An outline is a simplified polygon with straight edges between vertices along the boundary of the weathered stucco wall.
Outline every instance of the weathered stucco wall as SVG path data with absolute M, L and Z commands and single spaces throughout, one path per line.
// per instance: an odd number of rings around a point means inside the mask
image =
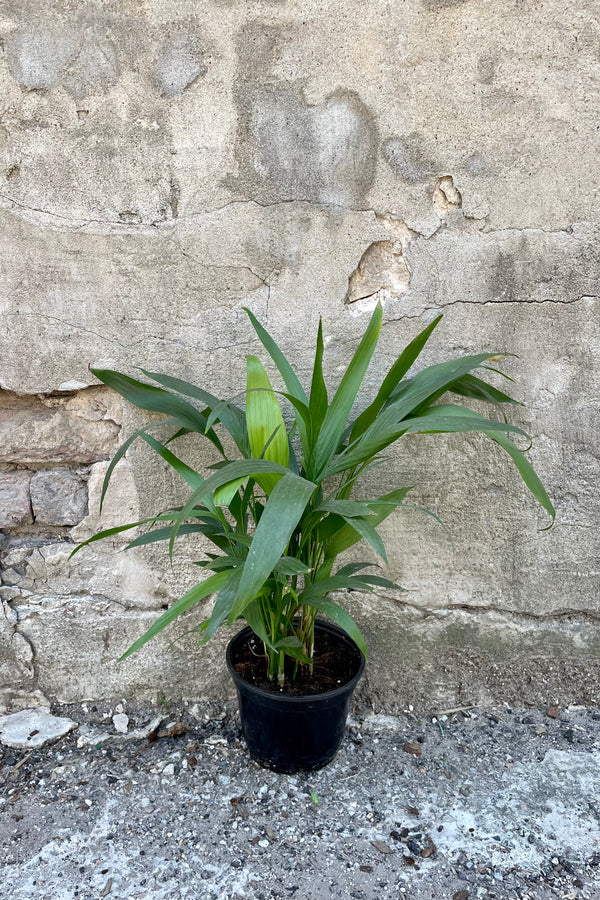
M 547 523 L 506 458 L 483 438 L 410 437 L 392 454 L 385 486 L 415 485 L 414 502 L 431 508 L 447 522 L 448 532 L 414 510 L 398 514 L 381 529 L 389 549 L 390 573 L 408 589 L 406 594 L 351 598 L 352 610 L 367 635 L 372 658 L 362 694 L 387 707 L 450 705 L 490 700 L 598 699 L 600 664 L 598 445 L 600 246 L 599 186 L 600 34 L 592 0 L 446 0 L 286 2 L 282 0 L 116 0 L 109 2 L 2 0 L 0 10 L 2 276 L 0 283 L 0 701 L 3 705 L 127 696 L 215 697 L 229 690 L 221 654 L 226 635 L 199 654 L 189 636 L 165 655 L 172 633 L 120 666 L 115 659 L 164 607 L 183 593 L 193 576 L 191 547 L 171 570 L 160 552 L 114 553 L 120 542 L 91 547 L 69 562 L 73 543 L 176 497 L 181 485 L 139 449 L 120 465 L 102 520 L 97 517 L 101 477 L 118 443 L 141 419 L 103 388 L 95 387 L 88 365 L 172 372 L 229 397 L 243 386 L 245 352 L 258 349 L 242 306 L 250 306 L 306 375 L 319 315 L 324 317 L 329 383 L 335 384 L 378 298 L 385 304 L 381 351 L 371 373 L 371 390 L 401 347 L 441 310 L 445 314 L 425 361 L 488 348 L 516 353 L 505 365 L 525 403 L 515 416 L 535 438 L 531 457 L 557 506 L 557 523 L 550 533 L 537 531 Z

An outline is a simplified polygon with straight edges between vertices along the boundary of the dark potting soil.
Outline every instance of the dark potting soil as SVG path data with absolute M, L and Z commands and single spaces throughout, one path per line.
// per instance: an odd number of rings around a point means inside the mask
M 295 661 L 287 657 L 285 661 L 285 682 L 283 688 L 279 687 L 276 680 L 268 680 L 262 642 L 253 635 L 236 650 L 234 665 L 237 672 L 245 681 L 273 693 L 291 696 L 316 695 L 342 687 L 357 674 L 360 664 L 360 654 L 341 638 L 326 631 L 315 632 L 315 642 L 312 674 L 308 665 L 298 665 L 298 671 L 293 679 Z

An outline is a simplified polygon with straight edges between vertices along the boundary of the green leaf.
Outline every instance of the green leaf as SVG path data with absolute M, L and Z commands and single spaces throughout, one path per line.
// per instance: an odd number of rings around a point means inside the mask
M 314 512 L 319 512 L 324 511 L 331 512 L 346 518 L 369 515 L 370 511 L 370 504 L 364 501 L 340 500 L 331 500 L 323 503 L 316 507 Z
M 214 574 L 195 586 L 176 602 L 122 655 L 119 661 L 123 660 L 138 650 L 181 615 L 206 597 L 220 589 L 230 576 L 228 572 Z
M 483 421 L 483 426 L 476 429 L 483 432 L 488 437 L 500 445 L 509 455 L 513 459 L 524 482 L 534 497 L 551 516 L 554 522 L 556 513 L 546 491 L 531 464 L 523 454 L 506 435 L 488 427 L 488 421 L 471 410 L 461 406 L 448 404 L 443 407 L 445 416 L 458 419 L 467 418 L 475 420 L 480 426 Z M 502 425 L 500 431 L 515 430 Z M 516 430 L 527 436 L 525 431 Z M 432 415 L 438 407 L 437 407 L 432 410 Z
M 276 484 L 268 500 L 257 527 L 249 551 L 235 604 L 229 616 L 230 624 L 241 614 L 246 606 L 253 600 L 284 552 L 292 534 L 300 519 L 316 487 L 313 483 L 289 473 Z
M 119 448 L 110 462 L 103 481 L 99 510 L 101 514 L 105 495 L 107 490 L 114 470 L 117 464 L 125 455 L 129 448 L 136 439 L 151 429 L 167 425 L 177 425 L 177 421 L 173 419 L 167 419 L 140 428 L 133 433 Z
M 413 339 L 402 352 L 387 374 L 381 386 L 375 399 L 356 420 L 353 426 L 350 437 L 351 442 L 361 435 L 374 420 L 381 409 L 399 383 L 415 362 L 425 345 L 431 334 L 442 318 L 441 314 Z
M 369 543 L 372 548 L 387 562 L 387 558 L 385 548 L 381 538 L 369 520 L 369 517 L 354 517 L 348 520 L 347 517 L 343 517 L 360 536 Z
M 324 614 L 345 631 L 348 635 L 356 644 L 367 660 L 367 647 L 363 636 L 360 630 L 350 615 L 341 607 L 325 597 L 319 597 L 311 600 L 309 605 L 320 612 Z
M 355 520 L 351 520 L 352 524 L 348 523 L 329 540 L 326 547 L 326 557 L 333 561 L 341 553 L 348 549 L 360 540 L 362 536 L 353 526 Z M 402 502 L 404 498 L 411 488 L 405 487 L 388 493 L 378 499 L 379 507 L 378 511 L 369 517 L 369 523 L 373 526 L 377 526 L 387 518 Z
M 328 466 L 323 477 L 327 477 L 352 468 L 369 460 L 405 432 L 404 421 L 410 415 L 415 416 L 448 389 L 449 384 L 490 358 L 496 358 L 495 354 L 484 353 L 430 366 L 416 375 L 408 385 L 402 385 L 391 395 L 389 400 L 363 434 Z
M 247 376 L 246 419 L 249 439 L 252 455 L 256 458 L 262 458 L 278 463 L 287 468 L 289 463 L 289 445 L 284 422 L 280 406 L 263 365 L 256 356 L 249 355 L 245 358 L 247 362 Z M 281 476 L 272 474 L 256 478 L 267 494 L 271 492 Z
M 443 414 L 449 408 L 445 405 L 435 407 L 414 418 L 410 417 L 404 420 L 405 434 L 418 433 L 452 433 L 480 431 L 485 432 L 499 431 L 516 433 L 528 437 L 527 433 L 520 428 L 506 423 L 487 419 L 476 415 L 472 416 L 466 415 L 461 416 Z
M 307 465 L 309 474 L 314 478 L 320 480 L 323 473 L 337 449 L 349 415 L 377 344 L 382 322 L 382 307 L 378 304 L 360 343 L 348 367 L 325 415 L 315 446 L 314 453 Z
M 214 496 L 214 502 L 216 505 L 229 506 L 237 492 L 246 479 L 244 478 L 238 478 L 222 486 L 215 491 Z
M 257 637 L 268 647 L 272 650 L 276 650 L 265 627 L 258 600 L 255 600 L 247 605 L 244 611 L 244 618 L 249 626 Z
M 193 469 L 184 463 L 162 444 L 149 435 L 141 433 L 140 437 L 160 455 L 186 482 L 194 491 L 202 486 L 205 482 L 204 478 Z
M 302 561 L 294 557 L 284 556 L 275 564 L 273 571 L 281 575 L 292 576 L 302 575 L 311 571 L 309 567 Z
M 243 411 L 230 402 L 221 400 L 208 392 L 190 383 L 178 378 L 141 369 L 145 375 L 160 384 L 186 396 L 199 400 L 213 411 L 218 407 L 218 415 L 215 421 L 220 421 L 230 434 L 242 454 L 246 457 L 250 456 L 250 452 L 245 420 Z
M 289 470 L 277 463 L 264 460 L 254 459 L 246 459 L 225 463 L 198 488 L 192 494 L 177 516 L 172 532 L 169 549 L 171 555 L 177 534 L 184 520 L 188 518 L 196 504 L 206 497 L 210 497 L 219 488 L 238 478 L 242 478 L 270 473 L 280 473 L 284 475 L 289 474 Z
M 169 539 L 171 532 L 171 526 L 150 530 L 141 535 L 126 545 L 125 550 L 158 542 L 164 541 Z M 202 523 L 183 524 L 180 530 L 180 535 L 200 533 L 210 538 L 214 534 L 215 530 L 214 526 Z M 222 538 L 223 533 L 221 530 L 219 533 Z
M 284 654 L 304 664 L 309 664 L 313 661 L 304 652 L 302 643 L 296 635 L 290 635 L 279 640 L 273 645 L 273 649 L 284 652 Z
M 70 554 L 69 560 L 84 547 L 90 544 L 106 538 L 157 520 L 157 517 L 149 517 L 138 521 L 114 527 L 98 532 L 91 537 L 77 545 Z
M 555 509 L 544 487 L 531 464 L 524 455 L 507 436 L 496 434 L 489 434 L 489 437 L 501 446 L 509 455 L 513 460 L 524 482 L 534 497 L 551 516 L 553 525 L 556 515 Z
M 219 593 L 211 615 L 208 621 L 203 629 L 204 635 L 200 643 L 203 647 L 227 618 L 233 605 L 243 571 L 243 565 L 240 565 L 231 572 L 219 573 L 219 576 L 226 575 L 226 580 Z
M 294 370 L 276 343 L 248 308 L 244 308 L 260 340 L 278 369 L 289 393 L 297 400 L 308 406 L 309 401 L 303 388 Z M 297 421 L 301 442 L 306 455 L 310 447 L 309 433 L 305 421 L 301 418 Z
M 453 382 L 448 386 L 447 390 L 465 397 L 496 403 L 510 403 L 514 405 L 521 405 L 518 401 L 484 381 L 471 374 L 467 374 Z
M 322 321 L 320 318 L 317 337 L 317 344 L 313 369 L 309 404 L 311 425 L 311 443 L 314 441 L 320 430 L 328 407 L 328 396 L 323 374 L 322 365 L 324 346 L 322 328 Z
M 181 398 L 162 389 L 136 380 L 116 371 L 99 369 L 91 369 L 92 373 L 100 380 L 137 407 L 150 411 L 164 413 L 172 417 L 180 426 L 201 434 L 205 434 L 206 418 L 190 404 Z M 214 431 L 210 431 L 206 435 L 223 456 L 224 455 L 221 443 Z
M 273 339 L 258 321 L 254 315 L 248 308 L 244 307 L 259 338 L 274 362 L 278 369 L 290 394 L 302 401 L 307 405 L 309 401 L 303 388 L 294 371 L 284 355 Z
M 354 577 L 346 576 L 336 573 L 336 575 L 325 578 L 319 580 L 308 584 L 298 595 L 298 600 L 301 605 L 313 606 L 315 601 L 320 597 L 324 597 L 331 592 L 349 589 L 356 589 L 357 585 Z

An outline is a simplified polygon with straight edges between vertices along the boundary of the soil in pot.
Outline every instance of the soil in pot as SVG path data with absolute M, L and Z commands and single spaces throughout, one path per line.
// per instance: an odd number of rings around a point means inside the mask
M 262 765 L 280 772 L 307 771 L 325 766 L 336 753 L 343 737 L 350 699 L 364 668 L 364 657 L 351 639 L 338 626 L 317 621 L 315 639 L 316 657 L 321 659 L 319 679 L 326 688 L 316 693 L 314 681 L 310 693 L 307 684 L 312 681 L 308 672 L 303 674 L 304 684 L 292 683 L 290 693 L 282 692 L 276 685 L 266 679 L 263 656 L 255 657 L 262 647 L 249 628 L 244 629 L 232 639 L 227 650 L 227 663 L 238 692 L 242 730 L 251 755 Z M 334 664 L 333 676 L 325 677 L 327 659 Z M 251 678 L 256 677 L 260 684 L 246 680 L 237 667 Z M 252 639 L 257 643 L 249 644 Z
M 317 630 L 312 672 L 308 666 L 299 666 L 294 680 L 295 663 L 290 657 L 286 658 L 284 687 L 279 687 L 276 680 L 267 679 L 265 661 L 260 640 L 253 634 L 237 647 L 234 663 L 235 670 L 245 682 L 272 692 L 289 696 L 313 696 L 337 689 L 345 685 L 357 674 L 361 661 L 360 653 L 334 632 L 324 630 Z

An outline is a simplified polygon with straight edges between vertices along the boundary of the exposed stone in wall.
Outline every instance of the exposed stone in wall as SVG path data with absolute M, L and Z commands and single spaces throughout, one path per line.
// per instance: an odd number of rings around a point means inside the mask
M 31 505 L 29 492 L 31 473 L 19 471 L 13 472 L 0 472 L 0 527 L 5 528 L 28 524 L 32 521 Z
M 74 472 L 63 469 L 42 470 L 32 476 L 30 489 L 33 515 L 36 524 L 74 526 L 82 520 L 87 512 L 88 498 L 86 483 Z
M 112 419 L 118 402 L 112 393 L 104 388 L 91 388 L 74 394 L 31 397 L 0 390 L 0 463 L 28 464 L 79 463 L 88 464 L 108 457 L 114 447 L 120 426 Z

